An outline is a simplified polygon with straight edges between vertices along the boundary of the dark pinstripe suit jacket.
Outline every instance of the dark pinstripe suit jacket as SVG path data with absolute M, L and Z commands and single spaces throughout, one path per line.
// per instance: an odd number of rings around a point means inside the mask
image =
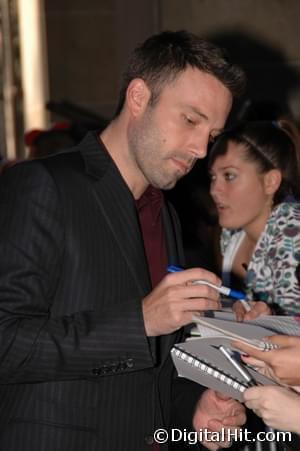
M 168 356 L 171 345 L 181 337 L 175 334 L 160 338 L 159 347 L 145 336 L 140 301 L 151 289 L 143 245 L 133 198 L 109 156 L 99 146 L 95 134 L 90 133 L 79 146 L 69 151 L 47 159 L 19 164 L 7 172 L 0 181 L 0 451 L 147 451 L 154 428 L 168 422 L 173 367 Z M 170 263 L 179 263 L 182 254 L 176 217 L 166 204 L 163 213 Z

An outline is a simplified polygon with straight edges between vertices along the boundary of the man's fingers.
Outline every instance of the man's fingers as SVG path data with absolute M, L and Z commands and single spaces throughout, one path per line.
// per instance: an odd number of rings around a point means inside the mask
M 236 415 L 225 417 L 223 421 L 223 425 L 229 427 L 238 427 L 243 425 L 246 421 L 246 415 L 244 411 L 241 411 L 241 412 L 234 414 Z
M 224 428 L 223 422 L 217 419 L 212 419 L 208 421 L 208 428 L 212 431 L 216 432 L 220 432 L 222 429 L 223 426 Z
M 220 295 L 218 291 L 214 288 L 207 285 L 201 284 L 189 284 L 184 287 L 183 293 L 183 297 L 187 299 L 198 298 L 203 298 L 210 299 L 215 301 L 219 301 L 220 297 Z
M 194 281 L 199 280 L 204 280 L 209 282 L 215 285 L 220 286 L 222 281 L 213 273 L 209 271 L 202 268 L 192 268 L 190 269 L 184 270 L 173 273 L 168 274 L 165 278 L 166 281 L 171 284 L 187 284 Z
M 199 298 L 201 299 L 187 299 L 184 304 L 183 309 L 184 311 L 191 312 L 195 313 L 199 311 L 212 310 L 216 310 L 221 309 L 221 304 L 219 300 L 214 301 L 209 299 Z
M 222 421 L 216 420 L 210 420 L 208 423 L 209 429 L 213 430 L 215 432 L 219 432 L 220 434 L 220 441 L 215 444 L 218 444 L 219 448 L 229 448 L 232 444 L 232 438 L 234 435 L 234 431 L 239 430 L 237 431 L 241 431 L 239 427 L 230 427 L 226 428 L 226 427 Z M 228 440 L 225 439 L 228 438 Z M 224 439 L 223 441 L 221 440 Z
M 231 397 L 220 392 L 216 391 L 215 392 L 215 396 L 220 399 L 223 400 L 227 400 L 232 399 Z

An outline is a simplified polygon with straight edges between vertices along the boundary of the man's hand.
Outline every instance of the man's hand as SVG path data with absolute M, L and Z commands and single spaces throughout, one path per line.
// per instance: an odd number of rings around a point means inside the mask
M 300 433 L 300 424 L 299 420 L 300 414 L 300 396 L 287 388 L 275 386 L 262 386 L 258 387 L 253 387 L 246 390 L 243 395 L 247 407 L 253 410 L 256 414 L 262 418 L 265 423 L 269 426 L 277 429 Z
M 244 362 L 259 368 L 258 369 L 261 373 L 281 383 L 298 386 L 300 385 L 300 337 L 281 335 L 274 335 L 269 337 L 265 337 L 265 340 L 279 346 L 279 349 L 275 349 L 267 352 L 258 350 L 252 347 L 237 341 L 232 342 L 232 346 L 233 346 L 246 354 L 241 356 Z
M 220 280 L 215 274 L 203 269 L 195 268 L 169 274 L 160 282 L 150 294 L 143 299 L 143 313 L 146 332 L 147 336 L 156 336 L 171 333 L 176 330 L 185 325 L 192 322 L 192 317 L 196 312 L 208 310 L 216 310 L 221 308 L 218 291 L 215 289 L 203 284 L 193 284 L 192 282 L 196 280 L 205 280 L 219 286 L 221 284 Z
M 242 321 L 254 319 L 262 315 L 271 315 L 272 313 L 271 309 L 270 308 L 265 302 L 259 301 L 251 301 L 247 304 L 251 306 L 251 311 L 247 312 L 240 301 L 236 301 L 234 304 L 232 309 L 236 316 L 236 320 L 238 321 Z
M 233 431 L 240 428 L 240 426 L 244 424 L 246 420 L 245 409 L 242 404 L 235 400 L 208 388 L 202 395 L 197 404 L 193 420 L 193 426 L 196 432 L 205 429 L 216 432 L 221 432 L 222 428 L 225 428 Z M 201 442 L 207 448 L 212 451 L 214 451 L 220 448 L 226 448 L 231 446 L 231 442 L 208 442 Z

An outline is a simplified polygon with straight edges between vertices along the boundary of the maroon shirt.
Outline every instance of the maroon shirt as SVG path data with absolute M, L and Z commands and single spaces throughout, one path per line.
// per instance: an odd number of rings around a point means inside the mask
M 168 263 L 166 243 L 161 214 L 163 202 L 163 195 L 161 191 L 151 186 L 149 186 L 140 198 L 136 201 L 136 205 L 139 217 L 143 238 L 147 261 L 152 284 L 153 288 L 159 283 L 166 273 L 166 268 Z
M 155 287 L 165 275 L 168 262 L 166 243 L 161 214 L 163 202 L 163 195 L 161 191 L 151 186 L 150 185 L 139 199 L 135 201 L 139 217 L 142 233 L 147 261 L 152 284 L 152 287 Z M 159 451 L 160 447 L 158 443 L 152 443 L 152 451 Z

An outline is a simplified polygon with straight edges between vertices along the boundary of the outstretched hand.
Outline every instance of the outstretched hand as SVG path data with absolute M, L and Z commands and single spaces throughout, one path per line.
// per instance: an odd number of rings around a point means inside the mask
M 261 417 L 265 423 L 269 426 L 277 429 L 300 433 L 300 425 L 299 421 L 300 411 L 300 396 L 287 388 L 270 385 L 249 388 L 244 392 L 243 396 L 246 406 L 254 411 L 257 415 Z
M 237 341 L 232 342 L 232 346 L 238 349 L 244 353 L 241 357 L 245 363 L 255 366 L 263 374 L 272 378 L 278 382 L 285 384 L 296 386 L 300 386 L 300 337 L 281 335 L 274 335 L 269 337 L 265 337 L 265 341 L 270 342 L 279 346 L 278 349 L 267 351 L 262 351 Z
M 207 430 L 213 432 L 221 432 L 222 428 L 232 432 L 237 429 L 245 423 L 246 419 L 245 409 L 243 405 L 237 401 L 229 397 L 208 388 L 202 395 L 197 404 L 193 420 L 193 426 L 196 432 Z M 207 448 L 212 451 L 216 451 L 220 448 L 226 448 L 230 447 L 232 443 L 229 439 L 228 441 L 202 441 L 201 443 Z
M 254 319 L 262 315 L 271 315 L 272 313 L 271 309 L 270 308 L 265 302 L 259 301 L 252 301 L 248 302 L 248 306 L 249 304 L 251 308 L 252 309 L 248 312 L 247 313 L 243 305 L 240 301 L 236 301 L 233 305 L 232 309 L 236 316 L 236 320 L 238 321 L 242 321 Z

